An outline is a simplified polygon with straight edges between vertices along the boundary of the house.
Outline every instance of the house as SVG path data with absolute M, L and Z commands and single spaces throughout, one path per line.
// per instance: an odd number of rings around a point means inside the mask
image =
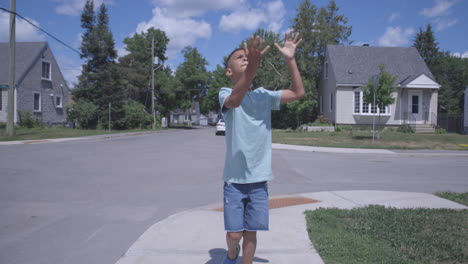
M 37 119 L 47 124 L 54 124 L 65 123 L 67 120 L 66 108 L 71 98 L 71 93 L 47 42 L 16 42 L 16 49 L 15 77 L 16 87 L 15 91 L 14 120 L 15 123 L 19 121 L 18 112 L 24 111 L 29 112 Z M 9 55 L 9 43 L 0 43 L 0 85 L 0 118 L 0 122 L 7 122 L 8 87 Z
M 383 47 L 357 46 L 328 45 L 319 88 L 319 112 L 335 124 L 360 125 L 368 126 L 372 123 L 374 113 L 379 124 L 398 126 L 408 124 L 415 127 L 417 131 L 432 131 L 437 123 L 437 110 L 439 85 L 415 47 Z M 379 74 L 379 67 L 382 63 L 385 67 L 385 71 L 398 78 L 395 83 L 396 90 L 391 94 L 396 101 L 391 105 L 387 106 L 383 109 L 364 103 L 362 87 L 366 86 L 370 78 Z
M 192 102 L 191 106 L 190 108 L 185 110 L 177 109 L 175 111 L 171 111 L 170 114 L 170 122 L 174 124 L 183 124 L 185 123 L 200 125 L 200 118 L 202 117 L 200 111 L 199 102 Z M 205 117 L 203 116 L 203 118 L 207 118 Z M 204 121 L 203 124 L 205 123 Z

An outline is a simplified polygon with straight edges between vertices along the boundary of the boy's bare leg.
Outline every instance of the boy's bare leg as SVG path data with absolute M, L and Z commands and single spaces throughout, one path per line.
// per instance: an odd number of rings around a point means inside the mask
M 257 232 L 255 231 L 244 231 L 243 234 L 243 239 L 244 237 L 243 243 L 242 260 L 242 264 L 252 264 L 253 262 L 253 258 L 256 250 L 257 240 L 257 236 L 256 238 Z
M 226 237 L 227 244 L 228 248 L 228 258 L 232 260 L 236 257 L 237 253 L 236 249 L 243 235 L 243 233 L 241 232 L 227 232 Z

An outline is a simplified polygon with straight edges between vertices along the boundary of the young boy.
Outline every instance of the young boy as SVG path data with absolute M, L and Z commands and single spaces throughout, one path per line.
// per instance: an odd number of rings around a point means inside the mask
M 271 158 L 271 110 L 279 110 L 280 103 L 285 103 L 300 99 L 305 95 L 301 77 L 294 57 L 296 47 L 303 40 L 298 38 L 298 34 L 286 33 L 283 48 L 277 42 L 275 45 L 283 56 L 287 65 L 292 81 L 291 89 L 277 91 L 270 91 L 261 87 L 251 91 L 251 86 L 263 55 L 268 51 L 269 46 L 263 48 L 264 41 L 258 36 L 250 37 L 248 45 L 244 42 L 244 47 L 234 50 L 229 56 L 226 62 L 226 74 L 233 83 L 233 88 L 222 88 L 219 93 L 219 98 L 224 116 L 226 128 L 226 155 L 224 171 L 224 220 L 228 252 L 224 259 L 224 264 L 235 264 L 240 250 L 239 242 L 243 237 L 242 254 L 242 264 L 252 264 L 257 242 L 256 231 L 267 231 L 269 227 L 268 189 L 267 182 L 272 179 Z

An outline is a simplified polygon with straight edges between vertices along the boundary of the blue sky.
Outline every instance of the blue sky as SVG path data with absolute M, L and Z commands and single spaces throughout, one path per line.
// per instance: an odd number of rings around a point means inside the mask
M 123 39 L 152 27 L 164 30 L 171 40 L 167 54 L 169 58 L 168 64 L 174 69 L 180 64 L 183 58 L 180 52 L 187 44 L 196 47 L 209 63 L 208 70 L 214 70 L 216 65 L 222 63 L 222 58 L 258 28 L 266 28 L 282 34 L 290 28 L 297 8 L 303 0 L 126 0 L 94 0 L 96 8 L 104 1 L 108 9 L 110 20 L 110 26 L 114 36 L 116 48 L 121 56 L 126 54 L 123 43 Z M 411 46 L 413 38 L 420 28 L 431 22 L 440 48 L 457 56 L 468 57 L 468 36 L 466 28 L 468 24 L 468 0 L 398 0 L 386 1 L 364 0 L 336 0 L 337 5 L 340 9 L 339 13 L 348 18 L 348 25 L 353 27 L 350 39 L 355 46 L 367 43 L 373 46 Z M 17 0 L 17 12 L 74 48 L 79 49 L 81 37 L 80 15 L 86 0 Z M 65 77 L 70 84 L 76 82 L 76 76 L 80 74 L 82 62 L 77 54 L 19 19 L 17 23 L 17 41 L 48 41 Z M 8 41 L 8 31 L 9 15 L 0 10 L 0 42 Z M 320 8 L 328 4 L 328 0 L 319 0 L 311 2 Z M 0 7 L 9 9 L 10 0 L 0 0 Z

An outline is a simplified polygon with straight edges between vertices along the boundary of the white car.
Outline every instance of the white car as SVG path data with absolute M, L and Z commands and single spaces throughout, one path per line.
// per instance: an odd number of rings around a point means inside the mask
M 225 126 L 224 119 L 221 119 L 217 122 L 216 127 L 216 135 L 225 135 Z

